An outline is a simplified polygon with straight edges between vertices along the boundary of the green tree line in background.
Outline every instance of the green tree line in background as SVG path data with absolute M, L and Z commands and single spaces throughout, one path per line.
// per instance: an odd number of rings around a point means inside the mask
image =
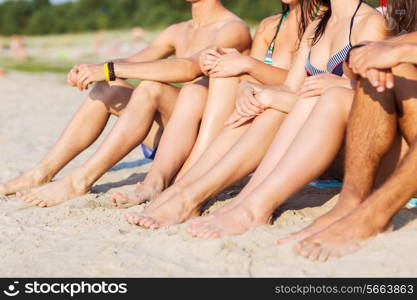
M 82 0 L 53 5 L 47 0 L 7 0 L 0 4 L 0 35 L 7 35 L 17 34 L 30 35 L 53 34 L 71 32 L 78 32 L 124 28 L 139 26 L 149 29 L 155 29 L 190 18 L 190 4 L 183 0 Z M 280 1 L 276 0 L 223 0 L 224 5 L 251 24 L 255 24 L 267 16 L 277 13 L 281 10 Z M 379 0 L 366 0 L 372 5 L 376 6 Z

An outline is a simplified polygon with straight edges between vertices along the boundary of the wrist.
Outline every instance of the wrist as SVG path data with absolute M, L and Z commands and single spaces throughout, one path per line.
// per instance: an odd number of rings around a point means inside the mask
M 249 56 L 243 56 L 242 54 L 242 71 L 245 73 L 250 73 L 250 72 L 253 68 L 253 59 Z
M 400 63 L 415 63 L 417 60 L 417 47 L 411 44 L 406 43 L 408 44 L 402 44 L 401 46 L 397 47 L 396 48 L 396 60 Z

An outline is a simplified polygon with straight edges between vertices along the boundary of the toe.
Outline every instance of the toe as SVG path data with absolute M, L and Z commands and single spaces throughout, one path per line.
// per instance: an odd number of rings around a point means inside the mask
M 299 252 L 300 254 L 306 258 L 308 258 L 309 257 L 311 252 L 313 249 L 313 245 L 311 243 L 304 241 L 302 242 L 301 243 L 301 248 Z
M 319 255 L 317 259 L 320 262 L 324 262 L 328 260 L 330 254 L 329 250 L 326 247 L 322 247 Z
M 148 217 L 146 216 L 139 216 L 138 219 L 139 219 L 137 225 L 144 227 L 145 227 L 146 222 L 148 219 Z
M 156 223 L 156 220 L 150 217 L 149 217 L 145 219 L 144 219 L 143 223 L 142 223 L 144 227 L 149 228 L 150 228 L 150 226 Z
M 203 238 L 205 238 L 209 236 L 210 231 L 208 227 L 206 226 L 202 227 L 197 233 L 196 231 L 196 237 Z
M 319 257 L 321 252 L 321 248 L 319 244 L 313 244 L 309 255 L 308 258 L 309 260 L 313 261 L 317 261 Z
M 285 244 L 289 242 L 294 239 L 294 235 L 292 234 L 287 236 L 286 236 L 282 238 L 279 238 L 276 242 L 281 245 Z

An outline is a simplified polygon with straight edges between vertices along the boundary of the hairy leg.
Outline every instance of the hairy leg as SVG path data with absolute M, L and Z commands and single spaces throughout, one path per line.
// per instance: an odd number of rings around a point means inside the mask
M 390 100 L 397 103 L 400 129 L 402 133 L 411 146 L 407 153 L 393 174 L 383 185 L 370 195 L 358 206 L 347 215 L 333 223 L 325 229 L 304 240 L 296 246 L 296 251 L 308 258 L 314 260 L 325 260 L 332 257 L 341 257 L 358 249 L 361 241 L 365 240 L 387 229 L 391 219 L 407 202 L 417 190 L 417 182 L 414 175 L 417 170 L 417 125 L 415 121 L 417 117 L 417 70 L 413 65 L 403 64 L 393 70 L 395 77 L 394 97 Z M 357 176 L 363 177 L 359 173 L 364 171 L 357 169 Z M 393 127 L 395 120 L 390 123 L 386 122 Z M 368 138 L 366 143 L 372 143 L 372 140 Z
M 101 133 L 105 126 L 111 113 L 118 115 L 122 113 L 130 98 L 133 88 L 123 80 L 119 80 L 110 86 L 108 83 L 102 82 L 97 83 L 84 102 L 74 115 L 57 141 L 43 158 L 29 171 L 5 183 L 0 185 L 0 195 L 9 195 L 26 189 L 31 188 L 47 183 L 69 162 L 94 142 Z
M 43 206 L 50 206 L 55 205 L 85 193 L 90 189 L 94 182 L 104 174 L 107 170 L 121 159 L 140 143 L 146 137 L 158 111 L 164 124 L 168 121 L 169 117 L 173 110 L 179 91 L 179 89 L 166 84 L 154 82 L 144 81 L 135 89 L 125 110 L 111 131 L 102 144 L 89 160 L 61 180 L 21 194 L 20 197 L 32 204 Z
M 248 195 L 229 211 L 214 218 L 203 227 L 199 236 L 206 237 L 214 237 L 241 234 L 254 227 L 267 223 L 276 208 L 309 182 L 324 172 L 332 163 L 340 150 L 344 138 L 346 125 L 353 98 L 353 90 L 341 88 L 333 88 L 325 92 L 318 101 L 307 120 L 299 131 L 284 155 L 269 175 Z
M 254 170 L 261 160 L 270 145 L 275 134 L 286 115 L 275 110 L 268 110 L 255 119 L 248 130 L 244 134 L 216 165 L 184 188 L 179 191 L 168 200 L 150 210 L 143 212 L 139 218 L 139 225 L 146 227 L 150 225 L 154 228 L 164 227 L 174 224 L 181 223 L 198 214 L 203 203 L 211 196 L 215 194 L 244 177 Z
M 372 189 L 380 163 L 384 155 L 388 152 L 396 138 L 397 134 L 396 106 L 392 91 L 387 91 L 383 93 L 379 93 L 366 79 L 361 79 L 357 86 L 356 92 L 347 127 L 345 164 L 345 173 L 343 187 L 337 203 L 334 208 L 327 213 L 315 220 L 314 222 L 304 229 L 291 235 L 287 238 L 281 239 L 280 242 L 284 242 L 291 241 L 295 239 L 302 239 L 324 229 L 334 222 L 347 214 L 356 207 L 368 196 Z
M 232 113 L 235 107 L 235 103 L 237 95 L 237 91 L 239 82 L 239 78 L 210 78 L 208 99 L 203 116 L 197 139 L 189 156 L 182 167 L 177 176 L 177 180 L 184 176 L 187 172 L 200 158 L 209 146 L 224 128 L 224 123 Z
M 198 132 L 199 125 L 204 109 L 207 97 L 207 87 L 208 81 L 205 79 L 194 83 L 186 85 L 180 90 L 175 108 L 169 121 L 165 128 L 159 144 L 157 153 L 151 168 L 143 182 L 137 184 L 135 191 L 127 194 L 121 193 L 116 193 L 112 196 L 114 205 L 121 208 L 129 207 L 144 201 L 148 201 L 154 199 L 165 189 L 166 189 L 188 156 L 195 142 Z

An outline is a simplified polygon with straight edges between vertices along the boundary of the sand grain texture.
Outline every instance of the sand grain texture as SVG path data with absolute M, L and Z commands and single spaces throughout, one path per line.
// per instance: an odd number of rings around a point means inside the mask
M 330 276 L 417 276 L 417 211 L 404 209 L 393 219 L 397 229 L 392 233 L 380 235 L 368 243 L 358 252 L 352 255 L 325 263 L 313 263 L 295 255 L 290 246 L 276 246 L 276 239 L 303 226 L 329 209 L 336 201 L 325 202 L 335 196 L 337 191 L 325 191 L 308 188 L 303 190 L 277 213 L 282 215 L 275 221 L 274 225 L 258 228 L 242 236 L 212 240 L 194 239 L 185 232 L 186 224 L 157 231 L 147 231 L 126 223 L 122 217 L 126 210 L 111 209 L 109 195 L 114 190 L 129 191 L 149 168 L 149 163 L 142 159 L 141 151 L 135 150 L 97 183 L 92 194 L 81 197 L 57 207 L 45 209 L 29 207 L 14 197 L 0 197 L 0 277 L 89 277 L 117 277 L 132 276 L 137 277 L 222 276 L 257 277 L 270 276 L 277 277 Z M 12 73 L 0 79 L 0 101 L 2 108 L 0 112 L 0 182 L 16 175 L 33 165 L 55 140 L 67 121 L 82 101 L 85 95 L 65 85 L 64 77 L 53 75 L 29 75 L 18 73 Z M 64 174 L 85 160 L 97 147 L 97 143 L 66 168 Z M 215 200 L 225 200 L 239 190 L 241 183 L 220 195 Z M 223 202 L 210 201 L 214 204 L 211 209 L 221 206 Z

